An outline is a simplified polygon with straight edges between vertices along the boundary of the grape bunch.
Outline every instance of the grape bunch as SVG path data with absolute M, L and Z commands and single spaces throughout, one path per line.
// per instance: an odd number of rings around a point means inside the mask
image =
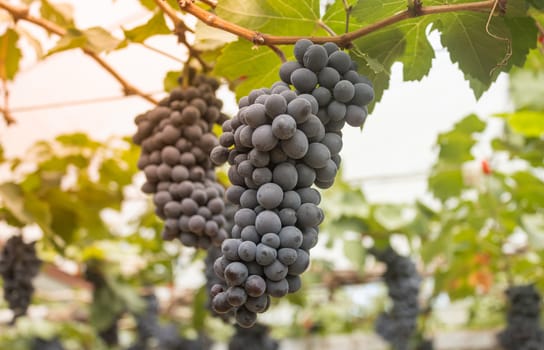
M 183 338 L 179 333 L 178 327 L 172 323 L 163 325 L 159 323 L 159 304 L 155 294 L 150 294 L 143 297 L 146 304 L 146 308 L 141 314 L 135 315 L 136 323 L 136 329 L 138 336 L 137 341 L 126 349 L 129 350 L 149 350 L 153 349 L 168 350 L 177 350 L 181 349 L 194 350 L 210 350 L 212 345 L 210 339 L 205 336 L 201 335 L 195 340 Z
M 375 326 L 376 332 L 388 342 L 394 350 L 406 350 L 410 349 L 411 340 L 417 329 L 417 319 L 419 312 L 418 296 L 421 280 L 414 264 L 409 258 L 397 254 L 393 249 L 389 247 L 384 252 L 372 251 L 378 259 L 387 265 L 387 269 L 383 277 L 388 289 L 388 294 L 393 301 L 393 307 L 386 313 L 380 314 L 376 321 Z
M 37 337 L 32 340 L 31 346 L 31 350 L 64 350 L 64 348 L 62 344 L 59 340 L 55 338 L 50 340 Z
M 506 292 L 510 305 L 507 316 L 507 328 L 498 334 L 499 343 L 506 350 L 540 350 L 544 349 L 544 331 L 540 325 L 541 297 L 539 293 L 533 285 L 523 285 L 510 287 Z
M 214 268 L 214 264 L 215 260 L 221 257 L 221 249 L 218 247 L 212 246 L 208 249 L 206 257 L 204 261 L 205 265 L 205 270 L 206 284 L 205 288 L 208 293 L 208 297 L 206 306 L 209 310 L 212 316 L 216 317 L 220 319 L 227 324 L 233 315 L 232 312 L 221 313 L 217 313 L 211 306 L 211 302 L 213 298 L 210 293 L 212 291 L 212 287 L 217 284 L 221 284 L 222 280 L 215 274 Z
M 332 186 L 341 161 L 339 154 L 342 147 L 342 128 L 346 122 L 354 126 L 362 126 L 368 114 L 365 105 L 373 99 L 373 89 L 367 79 L 359 75 L 349 55 L 339 50 L 335 44 L 315 45 L 310 40 L 299 40 L 293 50 L 298 61 L 286 62 L 281 66 L 279 74 L 282 81 L 275 82 L 272 87 L 254 90 L 247 96 L 240 98 L 238 114 L 222 124 L 223 133 L 219 139 L 219 145 L 212 150 L 210 157 L 215 164 L 229 163 L 228 176 L 232 186 L 226 190 L 225 196 L 228 201 L 239 206 L 235 215 L 230 237 L 223 242 L 221 247 L 222 255 L 214 262 L 214 270 L 222 282 L 211 287 L 212 308 L 220 314 L 235 310 L 235 319 L 241 327 L 251 327 L 256 321 L 257 313 L 265 312 L 270 303 L 270 297 L 282 297 L 301 288 L 301 275 L 309 266 L 310 259 L 309 252 L 317 243 L 319 225 L 325 216 L 319 206 L 321 195 L 312 185 L 325 189 Z
M 193 80 L 193 86 L 176 88 L 153 109 L 135 119 L 138 129 L 132 140 L 141 147 L 142 151 L 138 163 L 139 170 L 143 170 L 147 180 L 142 187 L 142 191 L 153 195 L 157 215 L 164 220 L 163 238 L 168 240 L 178 238 L 184 245 L 206 249 L 212 244 L 219 245 L 228 236 L 223 227 L 225 220 L 223 216 L 224 204 L 223 198 L 224 188 L 216 182 L 215 171 L 209 157 L 210 151 L 219 143 L 212 131 L 213 125 L 222 123 L 226 118 L 220 111 L 222 103 L 214 94 L 220 84 L 214 79 L 199 74 Z
M 260 324 L 256 324 L 249 328 L 244 328 L 237 325 L 235 333 L 231 338 L 228 345 L 228 350 L 277 350 L 279 346 L 278 342 L 269 336 L 269 329 L 264 325 Z
M 25 314 L 30 304 L 34 289 L 32 280 L 39 272 L 42 262 L 36 255 L 35 242 L 26 244 L 18 234 L 9 238 L 4 246 L 0 256 L 0 274 L 3 279 L 3 290 L 4 298 L 13 312 L 14 313 L 13 320 Z

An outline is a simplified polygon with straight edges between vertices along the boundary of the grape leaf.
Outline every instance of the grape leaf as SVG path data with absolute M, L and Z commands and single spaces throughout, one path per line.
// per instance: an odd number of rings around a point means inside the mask
M 462 173 L 459 168 L 453 169 L 440 169 L 440 168 L 433 171 L 433 173 L 429 178 L 428 185 L 431 192 L 439 199 L 443 201 L 451 197 L 457 196 L 460 194 L 463 187 L 463 182 Z
M 239 38 L 235 35 L 217 28 L 213 27 L 207 25 L 201 21 L 198 21 L 196 25 L 195 34 L 195 42 L 193 46 L 195 49 L 204 51 L 215 50 L 227 44 L 235 41 Z
M 339 34 L 345 32 L 346 26 L 346 11 L 344 5 L 344 0 L 336 0 L 335 2 L 327 7 L 325 13 L 322 18 L 322 21 L 332 29 L 335 33 Z M 360 23 L 358 23 L 357 19 L 350 14 L 349 28 L 348 28 L 350 32 L 360 27 Z M 347 1 L 348 6 L 354 6 L 357 2 L 356 0 Z
M 106 52 L 115 50 L 123 41 L 116 38 L 103 28 L 99 27 L 94 27 L 83 30 L 83 34 L 86 39 L 86 44 L 85 48 L 90 50 L 97 54 L 102 52 Z
M 66 28 L 75 27 L 73 16 L 73 9 L 72 5 L 65 3 L 52 3 L 47 0 L 41 0 L 40 14 L 43 18 L 55 23 L 62 27 Z
M 521 110 L 516 112 L 509 115 L 507 121 L 511 128 L 515 131 L 522 134 L 526 137 L 540 137 L 544 135 L 544 113 L 542 112 L 527 110 Z
M 124 30 L 124 34 L 126 38 L 132 42 L 142 43 L 148 38 L 155 35 L 167 34 L 171 34 L 172 31 L 167 26 L 165 21 L 163 11 L 157 11 L 146 23 L 128 30 Z
M 231 80 L 240 82 L 236 88 L 237 99 L 248 94 L 252 89 L 260 87 L 268 87 L 273 83 L 279 79 L 278 73 L 281 62 L 277 55 L 267 47 L 253 45 L 244 39 L 241 39 L 226 46 L 218 60 L 213 73 Z M 289 52 L 284 52 L 288 58 L 292 59 L 292 54 Z
M 430 70 L 434 56 L 434 50 L 427 39 L 426 30 L 432 20 L 431 17 L 423 16 L 406 20 L 367 35 L 355 41 L 355 45 L 359 55 L 364 54 L 362 61 L 364 65 L 360 65 L 360 73 L 367 75 L 374 84 L 376 99 L 370 107 L 371 110 L 375 103 L 381 99 L 383 91 L 389 87 L 390 70 L 393 63 L 397 61 L 403 63 L 403 70 L 404 80 L 421 80 Z M 406 1 L 400 0 L 384 2 L 375 0 L 370 1 L 361 1 L 353 8 L 352 15 L 358 22 L 359 26 L 369 25 L 408 8 Z M 376 69 L 375 60 L 383 65 L 383 69 Z M 432 1 L 428 4 L 438 3 L 436 1 Z
M 219 17 L 245 27 L 262 32 L 278 35 L 291 35 L 295 33 L 299 35 L 307 35 L 319 28 L 317 24 L 320 18 L 319 7 L 319 0 L 302 0 L 295 3 L 285 0 L 259 0 L 255 1 L 235 0 L 225 0 L 219 2 L 216 8 L 216 12 Z
M 499 71 L 507 71 L 514 65 L 523 65 L 530 48 L 535 47 L 536 39 L 535 25 L 529 18 L 517 17 L 504 18 L 495 16 L 491 20 L 487 31 L 486 27 L 489 15 L 485 13 L 463 12 L 449 13 L 440 15 L 440 20 L 434 23 L 434 28 L 438 28 L 441 32 L 441 42 L 448 49 L 452 61 L 457 63 L 465 75 L 470 77 L 471 85 L 477 98 L 481 95 L 483 89 L 487 90 L 492 82 L 497 78 Z M 510 42 L 512 46 L 511 58 L 508 54 L 508 46 Z
M 172 71 L 168 71 L 165 76 L 163 80 L 163 86 L 165 91 L 170 91 L 175 88 L 179 86 L 179 79 L 182 74 L 182 71 L 176 70 Z
M 389 87 L 390 73 L 391 66 L 405 52 L 406 44 L 403 33 L 399 30 L 395 28 L 387 28 L 356 40 L 354 43 L 355 50 L 351 50 L 351 56 L 359 65 L 358 71 L 369 78 L 373 83 L 375 95 L 375 99 L 369 106 L 369 112 L 373 109 L 376 102 L 380 100 L 385 90 Z M 372 61 L 367 61 L 367 56 L 383 65 L 383 69 L 377 71 L 374 69 L 375 65 L 372 65 Z M 360 55 L 361 51 L 365 55 Z
M 544 72 L 532 72 L 528 70 L 515 70 L 510 75 L 510 95 L 513 100 L 516 107 L 520 109 L 525 108 L 540 110 L 544 110 L 544 99 L 541 97 L 544 96 Z
M 83 48 L 96 53 L 113 50 L 119 47 L 122 43 L 122 41 L 114 37 L 106 30 L 100 27 L 94 27 L 83 30 L 80 30 L 72 28 L 68 29 L 67 32 L 47 54 L 47 56 L 60 52 L 76 48 Z
M 21 50 L 18 48 L 17 44 L 19 37 L 16 31 L 10 28 L 0 37 L 0 79 L 5 80 L 13 80 L 19 69 L 19 63 L 22 56 Z

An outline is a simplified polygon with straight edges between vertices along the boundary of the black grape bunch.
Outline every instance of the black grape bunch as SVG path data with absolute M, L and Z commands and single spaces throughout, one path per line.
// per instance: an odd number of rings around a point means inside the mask
M 385 263 L 387 267 L 387 269 L 383 277 L 388 290 L 388 294 L 393 302 L 391 309 L 387 312 L 380 314 L 375 323 L 375 329 L 378 334 L 391 345 L 393 350 L 406 350 L 411 349 L 412 340 L 417 330 L 417 318 L 419 314 L 419 308 L 418 297 L 421 281 L 420 277 L 413 262 L 407 257 L 402 256 L 396 253 L 393 249 L 389 247 L 384 252 L 372 251 L 377 259 Z
M 274 83 L 271 87 L 254 90 L 247 96 L 240 98 L 238 115 L 223 123 L 219 145 L 212 150 L 211 159 L 216 165 L 229 162 L 228 177 L 232 185 L 226 191 L 226 200 L 240 207 L 235 214 L 230 237 L 221 244 L 222 255 L 214 262 L 214 270 L 222 282 L 211 287 L 212 308 L 219 313 L 227 313 L 234 309 L 237 323 L 243 327 L 251 327 L 256 321 L 257 313 L 263 313 L 269 306 L 271 297 L 282 297 L 301 288 L 301 275 L 310 265 L 309 251 L 317 244 L 319 225 L 325 217 L 319 206 L 321 195 L 312 185 L 325 189 L 332 186 L 340 164 L 339 153 L 342 147 L 342 128 L 346 122 L 354 126 L 362 126 L 367 116 L 366 104 L 373 99 L 373 89 L 367 79 L 359 75 L 349 55 L 339 50 L 335 44 L 315 45 L 309 40 L 299 40 L 293 50 L 298 61 L 286 62 L 281 66 L 279 74 L 282 81 Z
M 33 350 L 64 350 L 64 348 L 61 342 L 56 338 L 50 339 L 45 339 L 41 338 L 37 337 L 39 338 L 34 338 L 31 343 L 30 349 Z
M 279 349 L 279 342 L 269 336 L 269 329 L 267 326 L 260 324 L 256 324 L 249 328 L 245 328 L 237 326 L 234 334 L 230 339 L 228 346 L 228 350 L 275 350 Z
M 211 349 L 212 343 L 206 336 L 201 335 L 196 339 L 186 339 L 180 335 L 178 327 L 173 323 L 161 324 L 159 321 L 159 304 L 158 300 L 154 294 L 149 294 L 142 297 L 147 307 L 139 314 L 135 315 L 137 337 L 136 342 L 128 347 L 127 350 L 146 350 L 150 349 L 171 350 L 177 350 L 181 349 L 192 350 L 207 350 Z
M 529 285 L 521 285 L 508 288 L 506 292 L 509 302 L 509 307 L 507 315 L 507 327 L 498 334 L 499 344 L 506 350 L 540 350 L 544 349 L 544 332 L 540 324 L 541 300 L 541 296 L 533 284 Z
M 142 191 L 152 195 L 157 215 L 164 220 L 163 238 L 169 240 L 177 238 L 186 246 L 206 249 L 212 244 L 219 245 L 227 237 L 227 233 L 223 228 L 225 221 L 223 214 L 224 206 L 224 189 L 216 180 L 214 167 L 209 158 L 210 151 L 219 143 L 212 129 L 215 124 L 220 124 L 227 118 L 220 111 L 223 104 L 214 94 L 220 84 L 214 78 L 198 75 L 193 80 L 193 85 L 186 88 L 180 86 L 174 89 L 167 98 L 163 99 L 157 107 L 139 116 L 135 119 L 138 129 L 132 140 L 142 148 L 138 164 L 139 169 L 143 170 L 147 180 L 142 187 Z
M 29 243 L 25 243 L 20 235 L 14 235 L 8 239 L 2 250 L 0 258 L 0 274 L 3 279 L 3 290 L 4 298 L 13 312 L 13 322 L 20 316 L 25 315 L 30 304 L 34 290 L 33 279 L 39 272 L 42 262 L 37 256 L 35 246 L 35 242 Z

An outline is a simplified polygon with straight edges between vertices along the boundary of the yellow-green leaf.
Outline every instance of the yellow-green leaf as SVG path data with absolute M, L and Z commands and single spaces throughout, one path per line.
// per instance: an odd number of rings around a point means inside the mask
M 0 37 L 0 79 L 5 80 L 13 80 L 15 76 L 19 69 L 19 63 L 22 56 L 21 50 L 17 46 L 17 44 L 19 37 L 18 33 L 14 30 L 10 28 Z
M 164 15 L 162 11 L 157 11 L 145 24 L 138 26 L 128 30 L 124 30 L 125 37 L 130 41 L 139 43 L 143 42 L 148 38 L 155 35 L 167 34 L 171 34 L 172 32 L 168 27 L 165 22 Z

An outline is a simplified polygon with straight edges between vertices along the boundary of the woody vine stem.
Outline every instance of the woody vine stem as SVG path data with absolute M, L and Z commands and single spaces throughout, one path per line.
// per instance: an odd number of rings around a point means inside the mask
M 279 36 L 262 33 L 246 28 L 225 20 L 210 12 L 196 5 L 194 0 L 178 0 L 178 4 L 182 10 L 193 15 L 208 25 L 228 32 L 248 40 L 257 45 L 264 45 L 268 46 L 281 45 L 290 45 L 296 43 L 299 39 L 306 38 L 317 44 L 322 44 L 326 42 L 333 42 L 340 46 L 345 48 L 350 47 L 352 42 L 359 38 L 386 27 L 401 21 L 415 17 L 427 15 L 451 12 L 468 11 L 489 11 L 493 9 L 500 0 L 493 0 L 445 5 L 427 6 L 423 6 L 421 1 L 415 1 L 413 6 L 384 19 L 350 32 L 341 35 L 321 36 Z M 503 9 L 503 5 L 498 8 Z

